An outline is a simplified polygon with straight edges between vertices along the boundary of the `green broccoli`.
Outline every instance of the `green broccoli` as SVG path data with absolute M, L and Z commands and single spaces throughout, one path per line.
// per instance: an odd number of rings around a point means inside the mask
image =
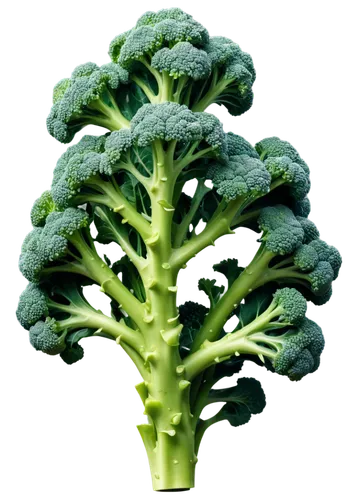
M 144 15 L 133 29 L 116 37 L 110 44 L 109 54 L 113 62 L 118 64 L 130 72 L 130 77 L 140 88 L 152 104 L 166 100 L 183 103 L 195 111 L 204 111 L 212 103 L 222 104 L 235 116 L 243 113 L 251 107 L 253 99 L 252 86 L 256 76 L 252 60 L 249 54 L 242 51 L 239 46 L 227 38 L 219 37 L 209 37 L 207 30 L 189 16 L 176 9 L 163 9 L 159 14 Z
M 106 129 L 102 135 L 86 135 L 63 152 L 54 169 L 51 188 L 36 199 L 29 216 L 33 227 L 22 244 L 19 267 L 28 283 L 19 300 L 16 316 L 35 350 L 61 359 L 70 366 L 84 357 L 83 343 L 94 337 L 115 341 L 132 360 L 143 380 L 136 386 L 148 421 L 138 427 L 148 455 L 154 490 L 173 491 L 192 488 L 200 443 L 208 427 L 225 419 L 234 427 L 243 425 L 265 408 L 266 397 L 258 380 L 241 376 L 233 387 L 218 389 L 213 386 L 223 378 L 235 375 L 249 362 L 296 382 L 317 370 L 325 343 L 320 327 L 306 317 L 307 300 L 321 306 L 332 297 L 332 283 L 338 276 L 342 261 L 338 250 L 324 242 L 310 216 L 310 170 L 293 145 L 276 137 L 265 138 L 253 146 L 241 136 L 225 131 L 216 116 L 205 111 L 212 104 L 222 105 L 235 117 L 251 108 L 256 74 L 251 57 L 229 38 L 211 37 L 203 26 L 177 7 L 144 14 L 133 28 L 115 37 L 109 47 L 110 62 L 101 66 L 91 63 L 81 65 L 54 87 L 53 104 L 47 120 L 48 131 L 56 140 L 67 144 L 88 124 Z M 207 302 L 203 304 L 188 299 L 178 306 L 178 277 L 189 261 L 221 237 L 235 233 L 244 227 L 259 233 L 257 253 L 245 268 L 235 255 L 213 266 L 226 285 L 209 276 L 199 280 L 198 288 Z M 92 286 L 107 297 L 110 313 L 105 314 L 91 305 L 86 292 Z M 202 418 L 202 410 L 211 403 L 222 403 L 218 412 L 209 419 Z M 113 263 L 103 252 L 104 244 L 121 251 Z M 188 182 L 193 188 L 189 197 Z
M 128 122 L 122 114 L 116 103 L 115 92 L 119 86 L 128 83 L 128 74 L 121 66 L 111 63 L 99 67 L 93 63 L 88 63 L 78 66 L 72 73 L 71 78 L 62 79 L 55 87 L 53 94 L 53 106 L 47 120 L 48 132 L 59 141 L 65 143 L 71 142 L 76 133 L 85 126 L 91 124 L 114 130 L 128 126 Z
M 250 298 L 248 307 L 255 310 L 255 316 L 251 322 L 245 324 L 244 319 L 248 312 L 242 312 L 238 328 L 213 342 L 204 341 L 202 347 L 184 360 L 184 365 L 187 373 L 193 378 L 210 365 L 226 360 L 238 353 L 244 355 L 256 355 L 264 363 L 270 363 L 269 368 L 279 374 L 288 376 L 292 380 L 300 380 L 304 376 L 316 370 L 319 365 L 319 358 L 324 348 L 324 341 L 321 329 L 312 321 L 305 317 L 307 307 L 306 300 L 300 292 L 293 288 L 280 288 L 273 294 L 271 303 L 261 312 L 262 304 L 254 298 Z
M 69 365 L 83 358 L 83 348 L 77 343 L 81 339 L 87 337 L 102 336 L 116 340 L 121 337 L 130 345 L 136 345 L 137 349 L 141 349 L 140 336 L 133 337 L 129 328 L 106 316 L 100 311 L 94 309 L 83 296 L 83 288 L 92 281 L 86 283 L 84 278 L 80 276 L 67 278 L 61 275 L 54 278 L 51 283 L 45 282 L 41 285 L 30 283 L 21 295 L 16 313 L 19 321 L 23 327 L 29 331 L 31 345 L 37 350 L 52 355 L 60 354 L 62 359 Z

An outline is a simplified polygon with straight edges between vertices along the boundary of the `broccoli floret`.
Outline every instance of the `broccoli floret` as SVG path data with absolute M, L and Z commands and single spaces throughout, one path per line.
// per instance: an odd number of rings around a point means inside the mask
M 307 308 L 307 304 L 305 299 L 302 294 L 293 288 L 283 288 L 276 291 L 273 297 L 273 302 L 276 306 L 275 311 L 280 310 L 280 315 L 283 319 L 288 321 L 291 325 L 295 325 L 300 323 L 304 317 L 306 313 Z
M 293 256 L 293 261 L 295 265 L 299 267 L 303 271 L 312 271 L 317 265 L 319 261 L 319 257 L 315 249 L 310 245 L 304 244 L 299 247 L 295 252 Z
M 300 156 L 296 149 L 288 142 L 282 140 L 277 137 L 272 137 L 264 139 L 255 145 L 256 150 L 259 154 L 261 159 L 265 160 L 268 158 L 278 158 L 287 157 L 293 162 L 301 166 L 306 173 L 309 174 L 309 169 L 306 163 Z
M 310 188 L 310 184 L 308 172 L 301 167 L 298 163 L 294 163 L 287 155 L 282 157 L 268 157 L 264 162 L 266 167 L 272 178 L 272 181 L 277 181 L 279 178 L 282 184 L 289 185 L 292 197 L 298 200 L 304 199 L 308 193 Z
M 145 26 L 143 25 L 130 32 L 120 50 L 120 54 L 118 60 L 121 65 L 129 70 L 131 69 L 133 62 L 141 60 L 145 56 L 154 53 L 161 45 L 161 36 L 157 31 L 150 26 Z M 118 48 L 114 49 L 115 46 L 112 45 L 112 50 L 118 50 Z
M 17 318 L 21 325 L 27 330 L 42 318 L 48 316 L 47 296 L 43 290 L 35 284 L 29 283 L 24 291 L 20 296 L 18 307 L 16 313 Z
M 293 283 L 307 298 L 317 304 L 324 304 L 329 298 L 332 281 L 337 278 L 342 262 L 342 258 L 336 248 L 328 245 L 318 238 L 319 234 L 315 225 L 310 221 L 301 217 L 296 218 L 291 210 L 284 206 L 263 207 L 258 218 L 258 224 L 263 233 L 260 239 L 262 246 L 253 262 L 265 261 L 268 268 L 264 278 L 264 283 L 272 282 L 283 283 Z
M 132 119 L 131 126 L 133 137 L 139 146 L 147 146 L 157 139 L 168 141 L 174 140 L 183 143 L 198 142 L 202 141 L 205 142 L 220 154 L 226 154 L 226 143 L 225 136 L 220 123 L 214 116 L 204 113 L 194 113 L 185 106 L 174 103 L 166 102 L 158 105 L 144 104 Z
M 145 26 L 152 26 L 162 35 L 164 42 L 173 43 L 183 41 L 189 41 L 196 45 L 202 45 L 208 41 L 209 37 L 207 30 L 189 15 L 178 8 L 172 8 L 168 9 L 163 9 L 156 12 L 148 12 L 139 18 L 136 27 Z
M 121 156 L 131 143 L 131 134 L 129 130 L 122 130 L 111 133 L 109 137 L 92 138 L 86 135 L 76 146 L 72 146 L 60 159 L 55 169 L 52 187 L 52 196 L 58 208 L 63 209 L 71 205 L 83 204 L 82 189 L 87 189 L 85 196 L 86 202 L 96 201 L 112 207 L 116 205 L 115 198 L 118 193 L 110 178 L 118 169 L 115 164 L 120 161 Z
M 259 159 L 253 158 L 245 154 L 238 156 L 230 156 L 229 161 L 225 164 L 217 163 L 213 163 L 208 170 L 208 178 L 213 180 L 214 187 L 217 189 L 218 194 L 222 195 L 227 200 L 233 200 L 240 196 L 244 196 L 249 199 L 261 196 L 269 192 L 271 179 L 263 164 Z
M 255 80 L 255 72 L 252 60 L 249 54 L 242 51 L 239 46 L 227 38 L 221 37 L 211 37 L 209 41 L 203 48 L 207 53 L 212 67 L 211 77 L 206 88 L 206 94 L 192 107 L 196 111 L 203 110 L 210 104 L 215 103 L 224 105 L 232 115 L 237 116 L 242 114 L 248 110 L 252 105 L 253 97 L 252 86 Z M 196 92 L 201 95 L 204 91 L 198 87 L 194 90 L 194 96 L 196 96 Z
M 305 217 L 297 216 L 296 214 L 296 218 L 301 225 L 301 226 L 304 231 L 304 243 L 309 243 L 314 240 L 317 240 L 319 237 L 319 232 L 315 224 L 311 221 Z
M 259 290 L 255 295 L 254 299 L 243 305 L 244 311 L 240 312 L 239 319 L 241 324 L 239 328 L 234 327 L 231 332 L 225 335 L 216 342 L 204 342 L 198 352 L 191 355 L 184 362 L 185 368 L 193 378 L 199 369 L 195 363 L 207 366 L 212 364 L 212 353 L 219 352 L 222 360 L 226 361 L 235 355 L 258 356 L 262 363 L 269 362 L 276 374 L 287 378 L 292 382 L 299 382 L 309 375 L 313 374 L 319 369 L 326 346 L 327 340 L 321 325 L 308 316 L 308 303 L 302 294 L 293 288 L 281 288 L 276 291 L 269 306 L 261 313 L 266 297 L 263 302 Z M 248 315 L 244 310 L 248 308 Z M 220 358 L 213 360 L 219 362 Z
M 86 63 L 75 68 L 70 79 L 62 80 L 54 87 L 53 106 L 47 120 L 47 126 L 49 133 L 59 141 L 65 143 L 70 142 L 78 131 L 90 124 L 102 126 L 114 131 L 127 125 L 126 121 L 120 111 L 114 98 L 114 92 L 120 85 L 128 83 L 128 73 L 118 64 L 110 63 L 100 67 L 92 63 Z
M 309 200 L 306 196 L 303 200 L 294 200 L 292 204 L 291 208 L 293 212 L 297 217 L 301 217 L 306 218 L 309 216 L 311 209 L 311 205 Z
M 164 48 L 155 53 L 152 59 L 152 66 L 161 72 L 165 71 L 174 78 L 178 78 L 182 76 L 187 76 L 191 78 L 195 81 L 204 79 L 209 76 L 211 69 L 210 61 L 207 54 L 204 50 L 198 49 L 188 42 L 179 42 L 172 49 Z
M 32 208 L 31 213 L 31 222 L 34 227 L 41 227 L 45 225 L 46 219 L 48 215 L 52 212 L 56 210 L 56 206 L 54 201 L 52 197 L 51 191 L 45 191 L 35 202 Z
M 68 251 L 68 240 L 73 238 L 78 230 L 89 226 L 89 215 L 81 209 L 69 208 L 62 212 L 54 211 L 48 215 L 44 228 L 36 228 L 28 234 L 23 243 L 19 264 L 20 270 L 25 277 L 30 281 L 35 283 L 39 282 L 42 273 L 47 265 L 51 265 L 65 257 Z
M 53 276 L 51 281 L 47 281 L 40 286 L 30 283 L 20 297 L 17 313 L 17 317 L 21 325 L 30 332 L 30 342 L 35 349 L 51 355 L 61 354 L 61 358 L 70 365 L 83 357 L 83 349 L 77 342 L 83 338 L 93 336 L 97 325 L 101 325 L 101 320 L 106 317 L 100 312 L 95 310 L 84 297 L 82 287 L 87 284 L 83 278 L 76 279 L 72 277 L 68 278 L 61 276 L 56 280 Z M 109 336 L 113 333 L 111 329 L 107 329 L 105 335 Z
M 274 207 L 267 207 L 261 210 L 261 211 L 258 221 L 259 226 L 263 233 L 261 241 L 265 241 L 266 249 L 274 254 L 283 255 L 292 253 L 294 250 L 302 244 L 304 237 L 304 232 L 301 225 L 294 216 L 291 210 L 281 204 Z
M 176 140 L 186 142 L 192 142 L 202 139 L 202 128 L 200 122 L 199 117 L 190 111 L 187 107 L 172 103 L 162 103 L 164 104 L 153 105 L 147 104 L 141 107 L 132 120 L 131 125 L 132 134 L 139 146 L 147 146 L 157 139 L 167 140 L 165 141 Z
M 249 156 L 256 159 L 259 159 L 259 156 L 255 149 L 251 145 L 251 144 L 242 137 L 230 132 L 226 135 L 227 139 L 228 153 L 229 157 L 232 156 L 248 155 Z
M 315 371 L 319 365 L 319 359 L 324 347 L 324 339 L 321 328 L 315 323 L 309 319 L 305 318 L 297 328 L 290 330 L 286 333 L 277 337 L 272 337 L 278 349 L 278 353 L 273 363 L 275 371 L 279 374 L 288 376 L 291 380 L 296 381 L 300 380 L 306 375 Z
M 119 162 L 124 152 L 126 152 L 132 145 L 133 140 L 131 131 L 128 129 L 123 129 L 121 130 L 112 132 L 106 139 L 105 144 L 106 161 L 112 164 Z
M 47 354 L 52 355 L 56 355 L 62 353 L 66 348 L 65 335 L 60 336 L 57 334 L 56 321 L 53 319 L 48 318 L 45 322 L 43 321 L 38 321 L 35 325 L 31 327 L 29 331 L 30 335 L 30 343 L 36 350 L 41 351 Z

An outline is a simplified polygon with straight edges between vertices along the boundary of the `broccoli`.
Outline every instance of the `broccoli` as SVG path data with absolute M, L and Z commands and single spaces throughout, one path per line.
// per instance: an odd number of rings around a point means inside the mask
M 48 131 L 58 142 L 69 143 L 87 124 L 102 127 L 99 135 L 86 135 L 65 150 L 55 166 L 51 187 L 36 199 L 30 213 L 32 228 L 22 244 L 19 267 L 28 283 L 19 300 L 16 316 L 21 326 L 28 332 L 31 347 L 71 365 L 84 357 L 82 344 L 97 336 L 120 346 L 133 362 L 143 380 L 136 386 L 148 421 L 138 427 L 148 455 L 154 490 L 172 491 L 192 488 L 200 443 L 208 428 L 224 419 L 237 428 L 264 410 L 266 399 L 259 381 L 241 376 L 233 387 L 215 389 L 215 383 L 238 373 L 250 362 L 296 382 L 317 370 L 325 341 L 320 327 L 306 316 L 308 300 L 320 306 L 329 301 L 343 260 L 336 248 L 323 241 L 316 226 L 309 218 L 310 168 L 291 144 L 277 137 L 264 138 L 254 146 L 241 136 L 225 131 L 216 116 L 205 111 L 212 104 L 222 105 L 235 117 L 251 108 L 256 75 L 251 56 L 225 37 L 211 37 L 202 25 L 177 7 L 143 14 L 133 28 L 115 37 L 108 48 L 111 61 L 101 66 L 91 63 L 81 65 L 54 87 L 52 108 L 47 120 Z M 197 285 L 207 303 L 188 301 L 177 305 L 178 277 L 189 261 L 219 238 L 234 233 L 244 227 L 259 233 L 257 253 L 245 268 L 234 255 L 213 266 L 225 281 L 225 285 L 205 276 Z M 91 305 L 85 290 L 94 285 L 107 297 L 111 313 L 105 314 Z M 208 420 L 202 417 L 203 408 L 212 403 L 222 403 L 218 412 Z M 120 248 L 118 259 L 113 263 L 103 252 L 103 245 Z M 196 182 L 193 196 L 186 194 L 187 182 Z
M 110 45 L 109 54 L 113 62 L 118 64 L 129 72 L 131 78 L 140 88 L 152 104 L 166 100 L 185 104 L 195 111 L 204 111 L 211 104 L 216 103 L 224 105 L 233 116 L 241 115 L 251 107 L 253 100 L 252 86 L 256 76 L 251 56 L 241 50 L 237 44 L 224 37 L 209 37 L 207 30 L 189 16 L 178 9 L 163 9 L 160 15 L 153 13 L 141 17 L 134 28 L 114 38 Z
M 247 312 L 241 313 L 238 327 L 234 331 L 213 342 L 205 342 L 202 348 L 184 361 L 184 366 L 191 377 L 195 377 L 201 371 L 214 363 L 220 363 L 221 359 L 226 360 L 237 353 L 241 354 L 258 356 L 261 361 L 268 364 L 268 369 L 296 381 L 313 372 L 318 368 L 321 354 L 324 347 L 324 340 L 321 329 L 317 324 L 305 317 L 307 307 L 306 300 L 300 292 L 293 288 L 280 288 L 272 296 L 272 300 L 268 307 L 261 313 L 262 305 L 254 296 L 249 299 L 250 308 L 255 310 L 256 315 L 249 324 L 244 321 Z

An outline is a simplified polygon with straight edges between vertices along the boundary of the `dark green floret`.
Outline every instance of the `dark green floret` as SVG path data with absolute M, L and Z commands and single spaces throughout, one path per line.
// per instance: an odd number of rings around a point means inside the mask
M 278 205 L 274 207 L 267 207 L 261 210 L 261 211 L 258 221 L 259 226 L 263 233 L 260 241 L 265 241 L 267 250 L 275 254 L 283 255 L 292 253 L 294 250 L 302 244 L 304 237 L 304 232 L 301 225 L 297 220 L 290 209 L 282 205 Z
M 56 320 L 48 318 L 46 321 L 38 321 L 35 325 L 30 328 L 30 343 L 36 350 L 41 351 L 47 354 L 52 355 L 56 355 L 61 353 L 66 349 L 65 334 L 59 336 L 57 333 Z
M 52 212 L 56 210 L 56 206 L 54 201 L 52 197 L 51 191 L 45 191 L 35 202 L 32 208 L 31 213 L 31 222 L 34 227 L 41 227 L 45 225 L 46 219 L 48 215 Z
M 152 59 L 152 66 L 161 72 L 166 71 L 171 77 L 178 78 L 182 76 L 187 76 L 193 79 L 194 81 L 204 79 L 209 76 L 211 69 L 210 61 L 205 51 L 197 48 L 188 42 L 179 42 L 172 49 L 164 48 L 155 53 Z
M 273 296 L 273 302 L 279 310 L 283 310 L 281 311 L 280 316 L 283 320 L 287 320 L 291 325 L 295 325 L 299 324 L 305 316 L 307 308 L 307 304 L 306 300 L 300 292 L 293 288 L 282 288 L 275 292 Z
M 110 63 L 100 67 L 92 63 L 86 63 L 75 68 L 70 79 L 62 80 L 55 87 L 54 91 L 53 106 L 47 120 L 47 126 L 49 133 L 59 141 L 65 143 L 70 142 L 78 131 L 90 124 L 101 126 L 113 130 L 121 128 L 127 124 L 118 107 L 115 100 L 115 91 L 122 85 L 128 83 L 128 73 L 118 64 Z
M 42 318 L 48 316 L 47 296 L 43 290 L 35 284 L 29 283 L 24 291 L 20 296 L 18 307 L 16 313 L 17 318 L 21 325 L 27 330 Z
M 272 137 L 264 139 L 255 145 L 255 148 L 259 154 L 261 159 L 265 160 L 268 158 L 278 158 L 287 157 L 293 162 L 301 166 L 308 175 L 309 173 L 309 169 L 306 163 L 302 159 L 297 151 L 289 142 L 281 140 L 277 137 Z
M 259 159 L 259 155 L 250 143 L 242 137 L 231 132 L 226 134 L 227 139 L 228 151 L 229 158 L 231 156 L 247 155 L 255 159 Z
M 238 156 L 230 156 L 228 162 L 224 164 L 218 163 L 211 165 L 208 171 L 208 178 L 213 180 L 214 186 L 219 194 L 227 200 L 233 200 L 241 196 L 251 197 L 253 198 L 261 196 L 269 192 L 271 179 L 263 164 L 259 159 L 253 158 L 245 154 Z

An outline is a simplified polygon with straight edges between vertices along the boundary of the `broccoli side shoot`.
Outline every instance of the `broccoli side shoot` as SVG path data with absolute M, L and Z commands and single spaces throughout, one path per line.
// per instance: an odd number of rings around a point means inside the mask
M 78 131 L 90 124 L 97 125 L 113 131 L 123 127 L 127 127 L 128 123 L 120 111 L 115 99 L 115 91 L 122 85 L 128 83 L 128 73 L 119 65 L 111 63 L 99 67 L 93 63 L 85 63 L 75 68 L 70 78 L 63 79 L 54 87 L 53 96 L 53 106 L 47 120 L 47 126 L 49 133 L 59 141 L 65 143 L 70 142 Z

